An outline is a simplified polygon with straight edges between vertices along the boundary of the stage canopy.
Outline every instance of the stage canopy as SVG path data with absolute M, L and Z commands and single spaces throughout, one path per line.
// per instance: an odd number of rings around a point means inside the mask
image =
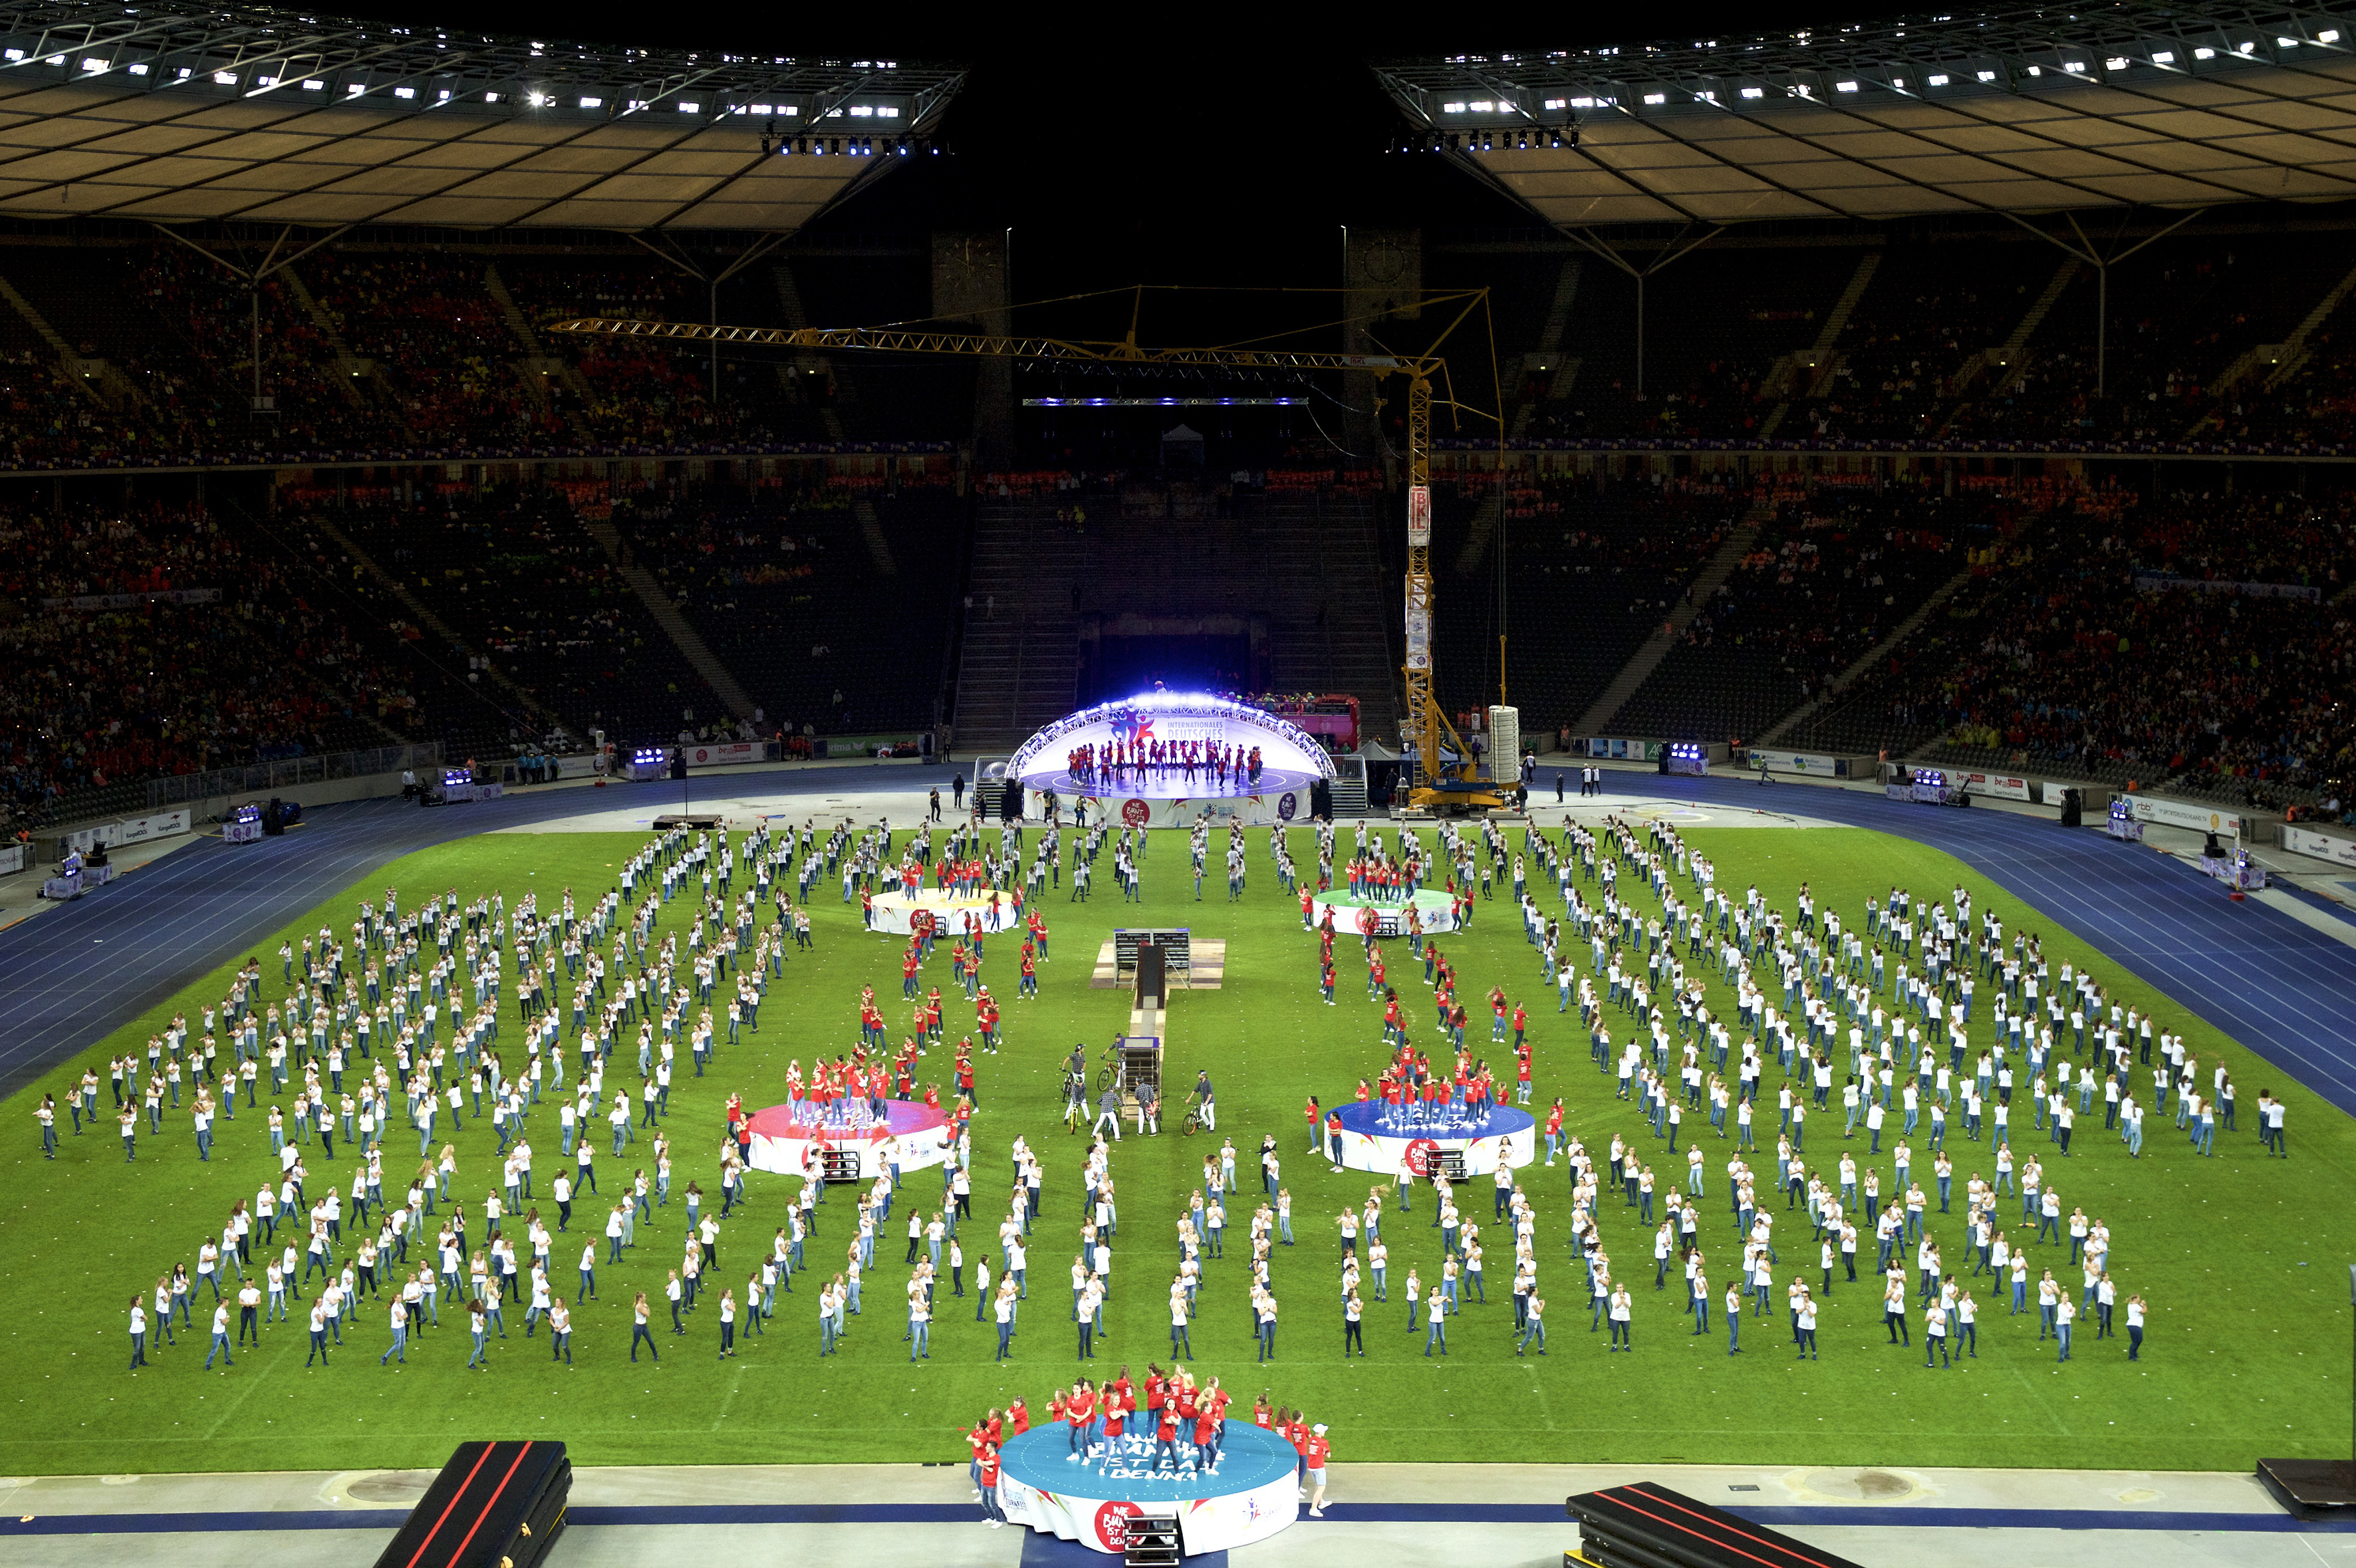
M 2331 201 L 2356 196 L 2356 21 L 2325 12 L 2265 6 L 2188 10 L 2115 4 L 1975 11 L 1754 38 L 1701 38 L 1608 48 L 1397 60 L 1376 67 L 1383 85 L 1418 129 L 1412 142 L 1462 162 L 1558 227 L 1794 219 L 1885 219 L 1937 214 L 2018 215 L 2141 205 L 2193 209 L 2246 201 Z
M 1078 711 L 1037 732 L 1018 750 L 1004 770 L 1028 788 L 1065 795 L 1165 800 L 1258 796 L 1301 790 L 1317 779 L 1332 780 L 1338 772 L 1331 757 L 1310 735 L 1281 718 L 1236 701 L 1208 694 L 1153 692 Z M 1184 768 L 1175 748 L 1191 745 L 1201 752 L 1225 748 L 1239 762 L 1256 748 L 1261 767 L 1258 777 L 1232 768 L 1223 779 L 1205 767 Z M 1080 751 L 1104 760 L 1158 744 L 1165 749 L 1162 766 L 1130 765 L 1107 775 L 1093 771 L 1076 777 L 1072 758 Z
M 233 221 L 334 228 L 360 224 L 793 231 L 886 167 L 929 151 L 926 139 L 964 77 L 961 67 L 609 47 L 327 17 L 248 6 L 146 6 L 44 0 L 0 7 L 0 213 L 38 219 L 112 217 L 174 224 Z

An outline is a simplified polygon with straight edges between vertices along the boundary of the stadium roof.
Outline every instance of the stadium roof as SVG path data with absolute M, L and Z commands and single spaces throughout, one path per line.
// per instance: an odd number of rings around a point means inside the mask
M 949 66 L 613 48 L 345 20 L 246 6 L 134 5 L 38 0 L 0 7 L 0 214 L 30 218 L 103 216 L 172 223 L 233 220 L 332 227 L 368 223 L 791 231 L 900 157 L 917 156 L 964 72 Z
M 2113 3 L 2072 10 L 2035 7 L 1890 20 L 1789 35 L 1581 50 L 1388 61 L 1376 68 L 1386 89 L 1419 129 L 1413 144 L 1458 157 L 1558 226 L 1819 218 L 1879 220 L 1933 214 L 2019 214 L 2143 205 L 2196 209 L 2239 201 L 2325 201 L 2356 197 L 2356 21 L 2325 12 L 2264 7 L 2188 10 Z

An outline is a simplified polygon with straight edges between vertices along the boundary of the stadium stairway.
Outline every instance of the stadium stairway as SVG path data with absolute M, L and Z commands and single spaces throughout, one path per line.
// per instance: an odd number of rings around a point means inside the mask
M 1973 569 L 1967 566 L 1934 590 L 1927 599 L 1885 637 L 1827 683 L 1823 695 L 1804 703 L 1780 718 L 1759 736 L 1758 745 L 1772 746 L 1779 742 L 1787 733 L 1837 698 L 1850 684 L 1889 655 L 1890 651 L 1909 637 L 1970 580 Z
M 102 408 L 109 404 L 94 377 L 79 372 L 83 358 L 69 345 L 42 313 L 5 277 L 0 277 L 0 296 L 56 356 L 64 379 Z
M 1387 737 L 1397 733 L 1398 708 L 1387 609 L 1392 603 L 1374 536 L 1375 500 L 1335 497 L 1246 498 L 1227 518 L 1126 517 L 1115 498 L 1090 495 L 1078 502 L 1090 514 L 1084 529 L 1057 515 L 1070 504 L 1013 502 L 985 506 L 978 521 L 956 707 L 958 748 L 1011 747 L 1074 709 L 1083 614 L 1168 616 L 1229 615 L 1266 619 L 1270 683 L 1282 692 L 1344 693 L 1359 698 L 1362 733 Z
M 1746 556 L 1757 540 L 1762 524 L 1772 517 L 1772 507 L 1753 507 L 1689 585 L 1667 616 L 1665 623 L 1641 645 L 1624 667 L 1580 716 L 1571 732 L 1577 736 L 1609 735 L 1608 722 L 1622 708 L 1675 648 L 1683 630 Z
M 319 304 L 304 281 L 297 268 L 290 265 L 281 269 L 287 290 L 311 324 L 319 331 L 334 354 L 337 374 L 334 379 L 348 402 L 356 408 L 366 408 L 369 403 L 363 382 L 370 367 L 369 362 L 353 354 L 333 317 Z
M 2307 340 L 2335 313 L 2351 290 L 2356 290 L 2356 268 L 2352 268 L 2314 306 L 2281 343 L 2254 345 L 2242 352 L 2206 389 L 2207 395 L 2215 400 L 2247 379 L 2263 374 L 2263 388 L 2270 391 L 2288 381 L 2308 359 Z M 2181 440 L 2198 440 L 2204 430 L 2219 427 L 2221 421 L 2215 409 L 2206 412 L 2184 432 Z
M 1345 693 L 1359 699 L 1361 735 L 1389 739 L 1398 734 L 1399 679 L 1392 648 L 1389 618 L 1398 589 L 1387 583 L 1376 542 L 1377 500 L 1364 498 L 1261 499 L 1246 512 L 1257 521 L 1258 569 L 1277 595 L 1269 608 L 1272 641 L 1270 680 L 1279 692 Z
M 1052 502 L 985 505 L 977 521 L 954 719 L 958 749 L 1010 748 L 1073 709 L 1079 653 L 1079 622 L 1075 594 L 1086 570 Z
M 685 660 L 723 702 L 734 717 L 749 717 L 757 705 L 681 614 L 660 583 L 647 569 L 623 560 L 619 532 L 611 522 L 587 521 L 584 525 L 614 564 L 647 610 Z
M 444 649 L 458 649 L 469 646 L 467 641 L 421 600 L 397 575 L 386 571 L 348 533 L 321 510 L 305 513 L 305 521 L 330 538 L 395 596 Z M 514 698 L 519 704 L 546 724 L 560 725 L 562 719 L 544 703 L 516 683 L 504 671 L 492 664 L 487 671 L 490 679 Z
M 1805 397 L 1819 396 L 1838 361 L 1834 350 L 1839 337 L 1879 271 L 1883 253 L 1876 249 L 1862 255 L 1843 292 L 1826 317 L 1813 348 L 1794 357 L 1794 363 L 1777 367 L 1772 374 Z M 1787 415 L 1794 400 L 1788 395 L 1773 407 L 1760 432 L 1761 439 L 1772 437 Z
M 1993 350 L 1986 350 L 1968 359 L 1954 378 L 1954 386 L 1965 390 L 1991 360 L 2000 372 L 1983 396 L 1995 396 L 2017 382 L 2028 369 L 2025 351 L 2029 339 L 2074 278 L 2081 264 L 2075 256 L 2066 258 L 2057 268 L 2039 298 L 2032 303 L 2004 344 Z M 1941 427 L 1943 432 L 1952 427 L 1974 398 L 1967 398 L 1952 409 Z

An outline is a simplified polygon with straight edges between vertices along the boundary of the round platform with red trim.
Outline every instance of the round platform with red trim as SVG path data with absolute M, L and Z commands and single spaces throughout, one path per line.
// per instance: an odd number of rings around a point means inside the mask
M 1422 887 L 1409 898 L 1389 897 L 1377 899 L 1338 889 L 1314 896 L 1311 918 L 1312 926 L 1320 929 L 1330 910 L 1337 937 L 1373 935 L 1381 940 L 1403 939 L 1408 933 L 1408 910 L 1414 909 L 1425 935 L 1455 930 L 1455 899 L 1444 891 Z
M 1491 1104 L 1477 1117 L 1440 1102 L 1394 1107 L 1378 1101 L 1346 1101 L 1337 1109 L 1343 1125 L 1338 1163 L 1345 1167 L 1394 1176 L 1403 1168 L 1419 1177 L 1430 1176 L 1434 1157 L 1444 1150 L 1460 1155 L 1466 1175 L 1493 1175 L 1502 1164 L 1515 1169 L 1531 1164 L 1537 1156 L 1536 1121 L 1529 1112 L 1511 1105 Z M 1323 1154 L 1333 1156 L 1330 1133 Z
M 924 888 L 912 892 L 898 890 L 877 894 L 872 902 L 873 929 L 903 934 L 912 932 L 915 915 L 920 910 L 930 913 L 938 923 L 939 934 L 951 939 L 968 933 L 975 921 L 986 934 L 1012 929 L 1021 922 L 1021 910 L 1012 894 L 1001 891 L 963 894 L 935 888 Z
M 1216 1465 L 1198 1470 L 1191 1443 L 1178 1443 L 1173 1458 L 1162 1458 L 1155 1443 L 1141 1435 L 1149 1417 L 1143 1411 L 1130 1416 L 1130 1434 L 1118 1442 L 1099 1441 L 1076 1459 L 1069 1425 L 1059 1423 L 1035 1427 L 1004 1444 L 998 1498 L 1010 1521 L 1110 1554 L 1124 1555 L 1129 1546 L 1127 1521 L 1146 1511 L 1177 1515 L 1185 1555 L 1228 1550 L 1267 1539 L 1296 1520 L 1300 1514 L 1296 1450 L 1271 1432 L 1233 1418 L 1224 1421 Z
M 811 1156 L 819 1147 L 857 1152 L 861 1156 L 860 1176 L 870 1176 L 884 1172 L 894 1160 L 904 1171 L 941 1165 L 949 1157 L 953 1137 L 947 1112 L 918 1101 L 884 1101 L 885 1116 L 880 1122 L 872 1116 L 867 1100 L 853 1099 L 826 1103 L 805 1100 L 764 1108 L 752 1116 L 748 1163 L 754 1169 L 788 1175 L 805 1175 L 818 1168 Z

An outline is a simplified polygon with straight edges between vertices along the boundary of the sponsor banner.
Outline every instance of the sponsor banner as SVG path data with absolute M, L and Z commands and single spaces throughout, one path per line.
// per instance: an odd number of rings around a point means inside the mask
M 746 764 L 763 760 L 763 746 L 756 742 L 690 744 L 681 747 L 690 768 Z
M 189 832 L 191 823 L 190 810 L 183 809 L 102 824 L 59 836 L 59 854 L 71 851 L 86 852 L 101 844 L 111 846 L 134 843 Z
M 1771 751 L 1753 748 L 1750 754 L 1754 768 L 1782 772 L 1790 772 L 1826 778 L 1838 776 L 1838 765 L 1836 758 L 1829 756 L 1783 751 Z
M 26 868 L 27 856 L 27 846 L 21 843 L 0 845 L 0 875 L 21 873 Z
M 2320 588 L 2306 585 L 2189 578 L 2150 574 L 2136 574 L 2134 580 L 2136 587 L 2142 592 L 2183 591 L 2318 601 L 2321 598 Z
M 1087 802 L 1090 822 L 1111 821 L 1141 828 L 1190 828 L 1198 821 L 1206 820 L 1215 825 L 1268 826 L 1308 819 L 1310 793 L 1305 786 L 1292 790 L 1274 790 L 1256 796 L 1155 800 L 1134 797 L 1116 800 L 1092 799 Z M 1068 822 L 1077 802 L 1066 796 L 1062 802 L 1064 816 Z M 1039 807 L 1029 801 L 1028 821 L 1039 821 Z
M 2286 823 L 2283 827 L 2282 846 L 2290 852 L 2330 862 L 2340 866 L 2356 869 L 2356 838 L 2325 833 Z M 4 860 L 0 860 L 0 869 L 6 869 Z
M 2239 836 L 2241 826 L 2238 815 L 2226 810 L 2184 801 L 2135 795 L 2124 797 L 2135 820 L 2201 832 Z
M 134 607 L 144 604 L 165 603 L 196 604 L 218 602 L 222 595 L 217 587 L 133 593 L 44 597 L 41 607 L 54 609 L 99 610 Z
M 1588 754 L 1590 757 L 1658 762 L 1665 743 L 1622 737 L 1590 737 L 1586 743 Z
M 1411 547 L 1429 547 L 1431 536 L 1431 508 L 1430 490 L 1429 485 L 1411 485 L 1408 492 L 1408 542 Z
M 2031 786 L 2025 779 L 1974 772 L 1961 775 L 1957 780 L 1966 792 L 1973 795 L 2027 801 L 2034 798 Z

